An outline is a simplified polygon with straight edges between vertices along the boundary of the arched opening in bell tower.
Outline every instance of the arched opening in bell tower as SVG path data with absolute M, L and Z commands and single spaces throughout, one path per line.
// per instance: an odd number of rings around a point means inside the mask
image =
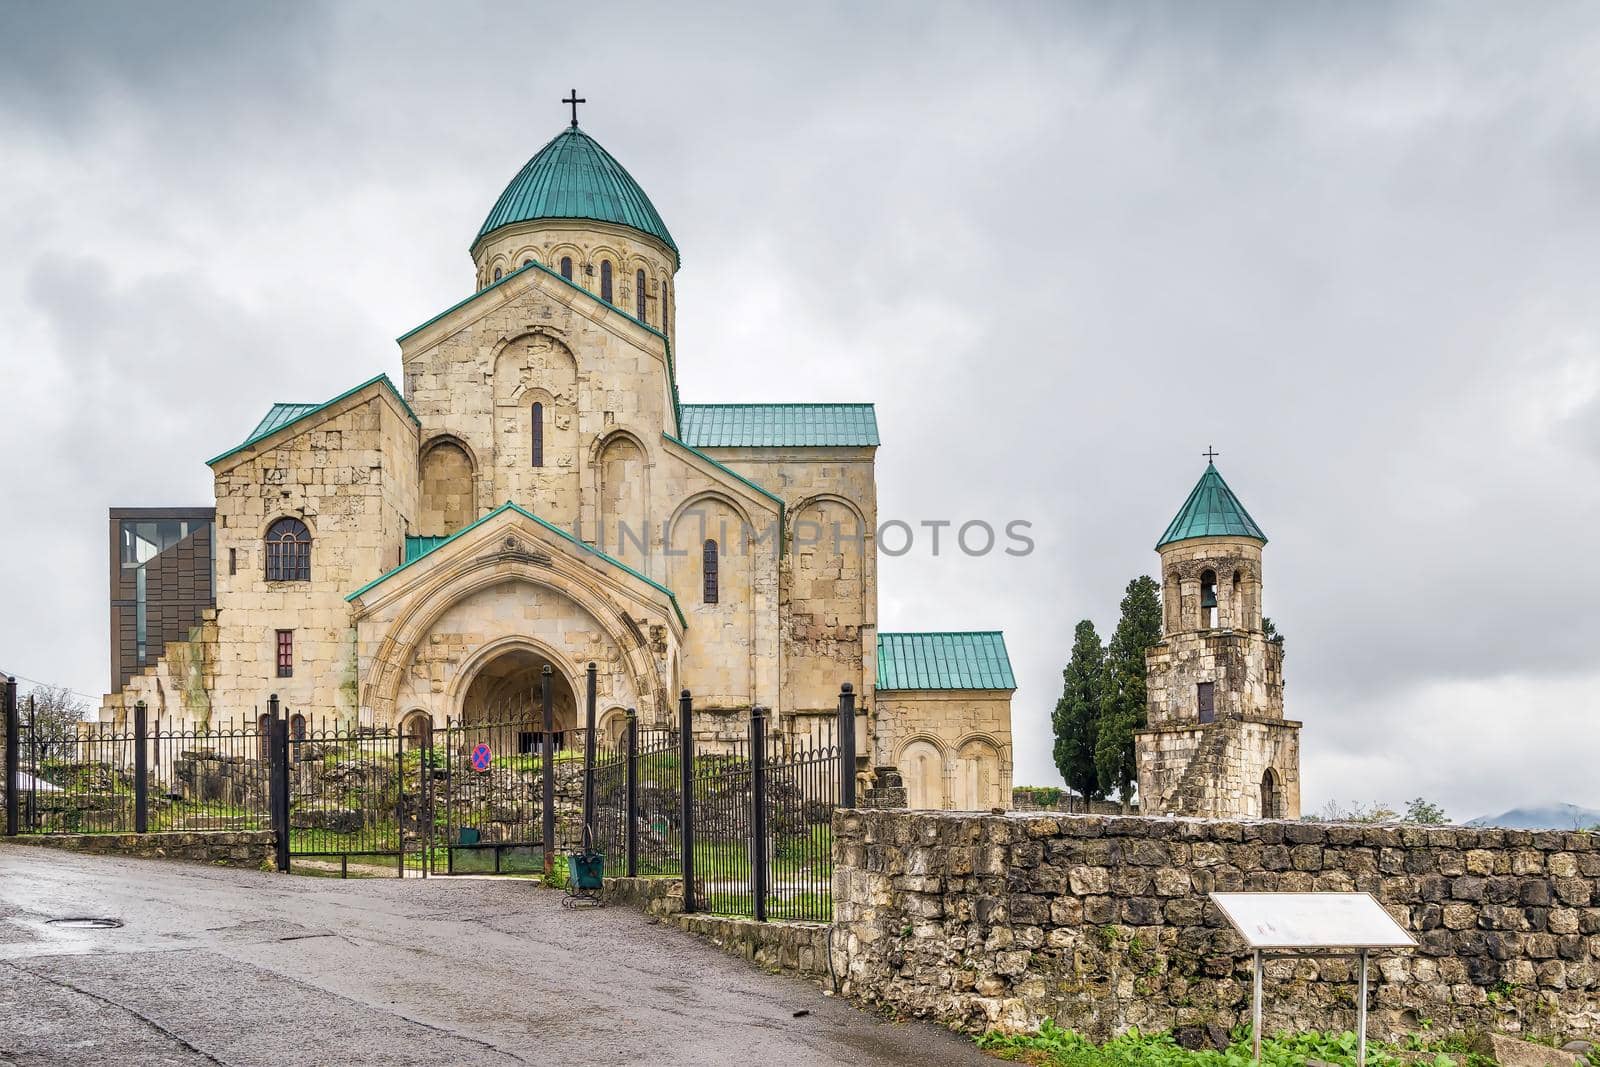
M 1215 571 L 1208 569 L 1200 575 L 1200 613 L 1198 623 L 1199 628 L 1206 629 L 1216 628 L 1218 624 L 1218 612 L 1217 579 Z

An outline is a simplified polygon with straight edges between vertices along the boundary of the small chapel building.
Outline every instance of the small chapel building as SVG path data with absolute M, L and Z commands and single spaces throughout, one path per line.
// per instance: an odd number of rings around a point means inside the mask
M 697 736 L 742 736 L 752 704 L 769 707 L 774 731 L 812 737 L 835 716 L 843 683 L 858 693 L 858 772 L 870 783 L 875 768 L 898 768 L 921 806 L 978 809 L 1010 805 L 1012 767 L 1011 698 L 1016 686 L 1000 632 L 884 633 L 878 631 L 876 417 L 871 403 L 688 404 L 678 396 L 676 326 L 679 247 L 643 189 L 574 119 L 535 154 L 505 188 L 470 245 L 476 280 L 471 295 L 400 336 L 401 387 L 382 373 L 322 403 L 275 403 L 248 435 L 207 461 L 214 475 L 215 525 L 196 523 L 211 543 L 212 601 L 186 636 L 145 652 L 140 629 L 139 667 L 104 700 L 102 719 L 119 719 L 140 699 L 168 723 L 252 715 L 274 694 L 295 712 L 405 730 L 424 722 L 480 719 L 530 704 L 546 665 L 554 672 L 557 730 L 581 726 L 584 673 L 597 664 L 599 726 L 616 733 L 632 707 L 645 727 L 671 724 L 680 690 L 692 691 Z
M 1147 727 L 1136 736 L 1136 764 L 1141 813 L 1232 818 L 1300 818 L 1299 734 L 1302 723 L 1284 718 L 1283 645 L 1265 629 L 1262 602 L 1262 550 L 1268 539 L 1210 461 L 1206 469 L 1157 544 L 1162 572 L 1163 639 L 1147 652 Z

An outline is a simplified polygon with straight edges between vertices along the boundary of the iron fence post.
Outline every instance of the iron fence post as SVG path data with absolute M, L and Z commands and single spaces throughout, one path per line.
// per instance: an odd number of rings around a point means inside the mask
M 586 700 L 583 815 L 584 821 L 583 852 L 592 852 L 595 848 L 597 821 L 595 786 L 596 740 L 596 708 L 597 664 L 589 662 L 586 672 Z
M 141 699 L 134 706 L 134 775 L 135 833 L 143 834 L 148 832 L 148 792 L 147 705 Z
M 751 767 L 751 844 L 750 859 L 753 917 L 758 921 L 767 921 L 768 848 L 766 808 L 767 752 L 766 709 L 760 706 L 752 706 L 750 722 Z
M 680 693 L 679 724 L 680 803 L 681 841 L 681 867 L 684 890 L 684 912 L 688 914 L 696 911 L 695 892 L 693 774 L 694 746 L 692 719 L 692 696 L 687 688 Z
M 637 877 L 637 776 L 638 742 L 636 709 L 628 708 L 626 716 L 625 817 L 625 836 L 626 876 L 630 878 Z
M 552 666 L 546 662 L 541 671 L 542 717 L 543 732 L 541 750 L 542 784 L 541 838 L 544 876 L 548 879 L 554 874 L 555 803 L 552 690 Z
M 30 780 L 27 792 L 27 807 L 25 813 L 25 824 L 31 832 L 36 828 L 38 822 L 36 796 L 37 792 L 38 748 L 38 738 L 36 716 L 36 697 L 31 693 L 28 699 L 28 711 L 27 730 L 28 742 L 27 763 Z
M 18 818 L 19 811 L 18 804 L 20 785 L 19 750 L 19 737 L 20 727 L 17 708 L 17 683 L 15 677 L 7 677 L 4 687 L 5 743 L 5 815 L 7 836 L 15 836 L 19 833 Z
M 850 808 L 856 807 L 856 779 L 855 694 L 851 683 L 845 682 L 841 688 L 838 707 L 838 728 L 840 751 L 840 771 L 839 794 L 841 807 Z
M 268 702 L 269 803 L 271 811 L 271 821 L 275 836 L 276 869 L 280 872 L 288 872 L 290 868 L 290 839 L 288 760 L 288 723 L 279 715 L 279 700 L 277 694 L 270 694 Z

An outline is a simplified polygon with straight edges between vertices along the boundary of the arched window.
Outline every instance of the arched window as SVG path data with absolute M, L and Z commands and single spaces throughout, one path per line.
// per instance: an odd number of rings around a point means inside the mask
M 571 281 L 573 276 L 573 260 L 569 257 L 563 257 L 560 262 L 560 273 L 566 280 Z
M 524 268 L 531 266 L 533 262 L 531 258 L 523 259 L 521 266 Z
M 290 717 L 289 730 L 290 739 L 294 741 L 302 741 L 306 739 L 307 730 L 306 717 L 300 713 L 295 713 Z
M 493 280 L 496 282 L 500 281 L 502 277 L 502 269 L 499 267 L 495 267 L 493 274 Z
M 603 260 L 601 264 L 601 290 L 600 295 L 602 300 L 608 303 L 613 302 L 613 275 L 611 262 Z
M 666 331 L 668 326 L 668 283 L 664 278 L 661 284 L 660 312 L 661 326 L 663 331 Z
M 1200 628 L 1214 628 L 1218 625 L 1217 620 L 1218 601 L 1217 596 L 1217 581 L 1215 571 L 1207 570 L 1201 574 L 1200 581 L 1201 586 L 1198 624 Z
M 265 540 L 265 577 L 267 581 L 310 581 L 311 536 L 304 523 L 295 518 L 285 517 L 275 521 L 268 529 Z
M 707 604 L 717 604 L 719 591 L 718 574 L 718 548 L 716 540 L 708 539 L 703 544 L 703 602 Z
M 265 761 L 270 758 L 271 747 L 271 735 L 272 717 L 268 714 L 260 714 L 257 721 L 258 735 L 258 759 Z
M 636 302 L 636 317 L 642 322 L 647 322 L 646 303 L 646 273 L 641 269 L 636 272 L 635 286 Z
M 544 464 L 544 409 L 541 402 L 533 402 L 531 409 L 531 466 L 541 468 Z

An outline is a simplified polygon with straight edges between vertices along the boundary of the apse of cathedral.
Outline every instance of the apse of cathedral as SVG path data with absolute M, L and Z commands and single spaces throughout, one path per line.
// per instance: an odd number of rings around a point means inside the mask
M 380 373 L 327 400 L 271 404 L 257 425 L 207 461 L 214 475 L 214 522 L 191 521 L 210 541 L 212 600 L 196 604 L 184 637 L 163 643 L 143 626 L 147 604 L 113 603 L 113 655 L 126 628 L 129 665 L 115 675 L 101 718 L 120 720 L 138 699 L 170 724 L 247 716 L 274 695 L 299 713 L 375 728 L 478 719 L 527 704 L 550 667 L 558 729 L 578 725 L 588 664 L 595 664 L 599 728 L 616 733 L 632 708 L 643 725 L 669 725 L 681 690 L 693 693 L 695 733 L 709 741 L 745 730 L 751 705 L 767 706 L 775 733 L 812 737 L 835 716 L 843 684 L 858 693 L 857 770 L 868 786 L 897 769 L 914 807 L 985 809 L 1011 803 L 1013 674 L 1000 632 L 885 633 L 878 628 L 876 416 L 872 403 L 815 403 L 789 396 L 758 404 L 696 403 L 680 396 L 676 369 L 695 356 L 676 347 L 678 243 L 642 186 L 578 121 L 576 93 L 571 120 L 510 179 L 469 244 L 473 275 L 465 298 L 399 336 L 401 382 Z

